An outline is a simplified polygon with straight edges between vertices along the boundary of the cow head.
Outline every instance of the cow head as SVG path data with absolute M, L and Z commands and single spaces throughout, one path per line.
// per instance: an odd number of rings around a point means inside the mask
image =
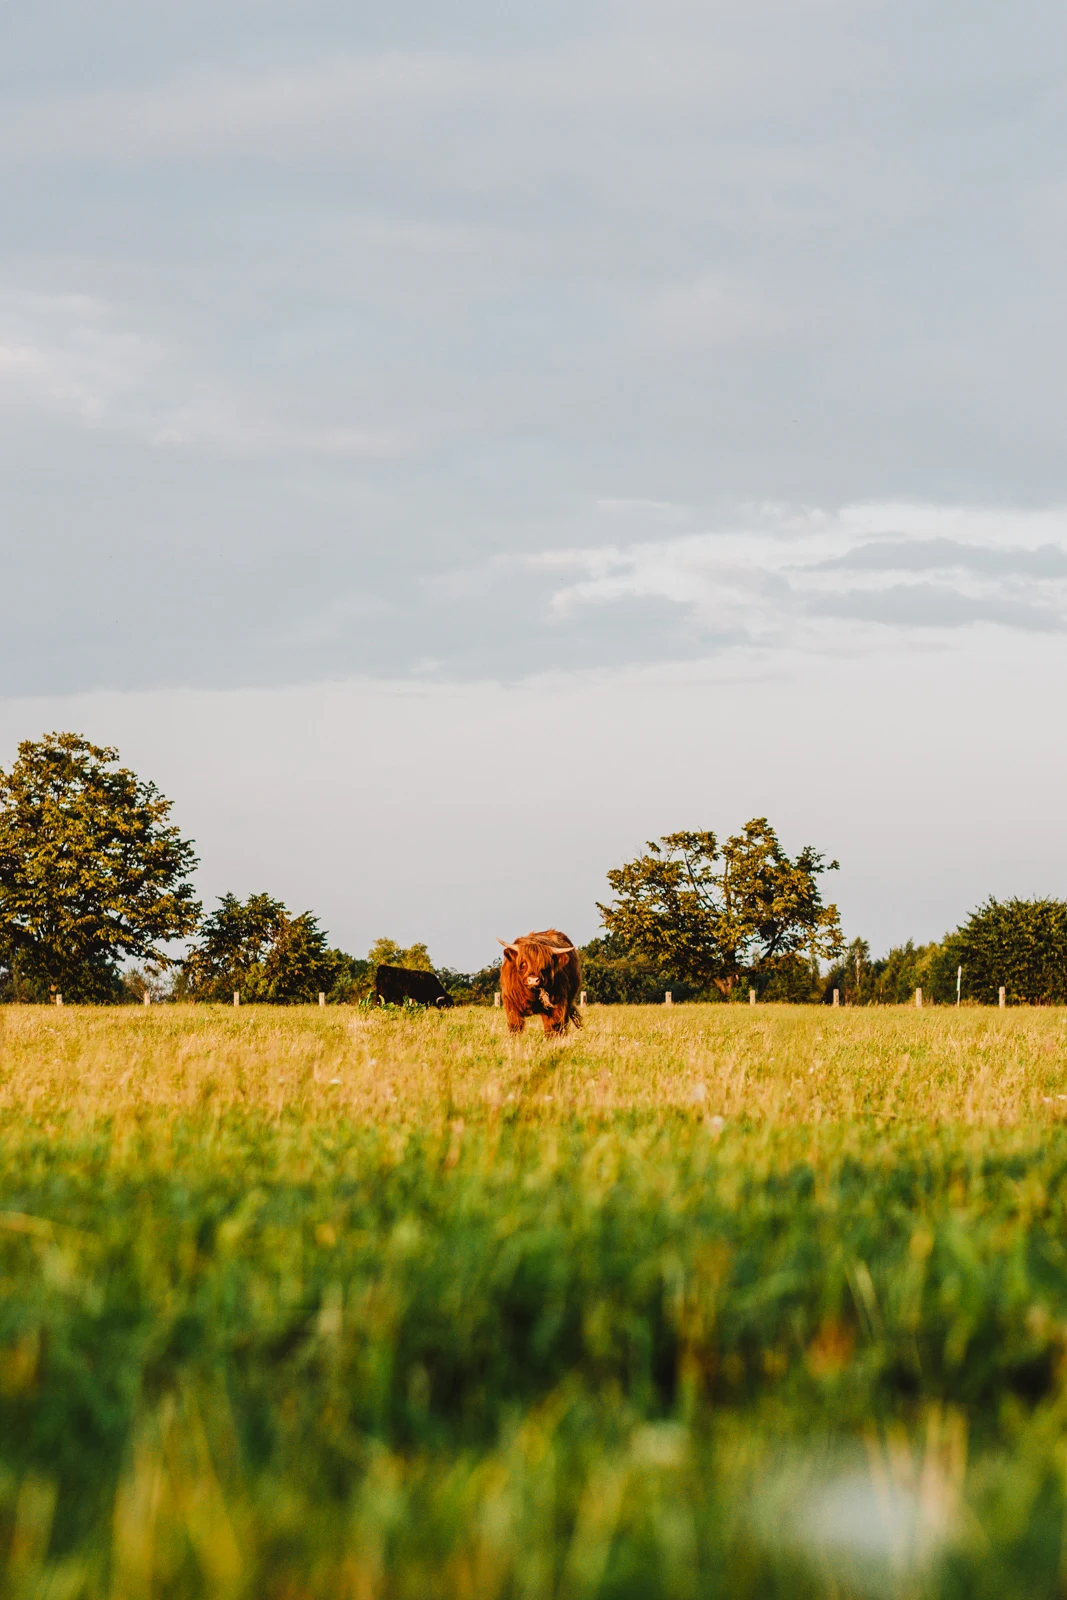
M 526 936 L 510 943 L 498 938 L 504 950 L 504 959 L 515 963 L 520 977 L 532 991 L 541 990 L 556 970 L 557 958 L 572 954 L 575 947 L 571 945 L 559 945 Z

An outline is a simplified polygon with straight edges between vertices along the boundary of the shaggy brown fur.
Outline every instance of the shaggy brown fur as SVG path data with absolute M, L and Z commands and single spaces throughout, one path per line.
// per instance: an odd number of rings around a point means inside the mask
M 541 1015 L 545 1034 L 563 1035 L 571 1022 L 576 1028 L 582 1025 L 578 1002 L 581 986 L 581 965 L 577 948 L 561 951 L 560 947 L 571 946 L 571 940 L 557 930 L 550 929 L 521 936 L 505 947 L 501 975 L 501 995 L 509 1029 L 513 1033 L 522 1032 L 527 1016 Z

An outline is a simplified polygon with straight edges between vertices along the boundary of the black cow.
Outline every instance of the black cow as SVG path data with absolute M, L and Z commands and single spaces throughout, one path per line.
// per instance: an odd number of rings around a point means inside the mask
M 408 998 L 422 1005 L 433 1005 L 443 1009 L 454 1006 L 453 999 L 444 989 L 435 973 L 388 965 L 379 965 L 376 972 L 375 988 L 371 996 L 381 1004 L 402 1005 Z

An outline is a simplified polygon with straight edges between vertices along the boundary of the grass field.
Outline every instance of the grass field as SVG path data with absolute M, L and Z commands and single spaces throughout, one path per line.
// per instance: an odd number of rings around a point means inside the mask
M 203 1006 L 96 1010 L 0 1007 L 0 1594 L 60 1597 L 548 1597 L 1060 1596 L 1067 1582 L 1067 1013 L 746 1007 L 591 1008 L 582 1034 L 561 1045 L 508 1037 L 499 1012 L 435 1014 Z

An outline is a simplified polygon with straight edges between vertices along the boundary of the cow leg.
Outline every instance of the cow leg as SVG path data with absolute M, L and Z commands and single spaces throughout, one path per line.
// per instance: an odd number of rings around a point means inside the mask
M 516 1010 L 505 1001 L 504 1009 L 509 1032 L 517 1035 L 523 1031 L 526 1019 L 524 1014 Z
M 551 1012 L 542 1015 L 545 1036 L 553 1035 L 558 1036 L 565 1034 L 567 1026 L 567 1008 L 565 1003 L 554 1008 Z

